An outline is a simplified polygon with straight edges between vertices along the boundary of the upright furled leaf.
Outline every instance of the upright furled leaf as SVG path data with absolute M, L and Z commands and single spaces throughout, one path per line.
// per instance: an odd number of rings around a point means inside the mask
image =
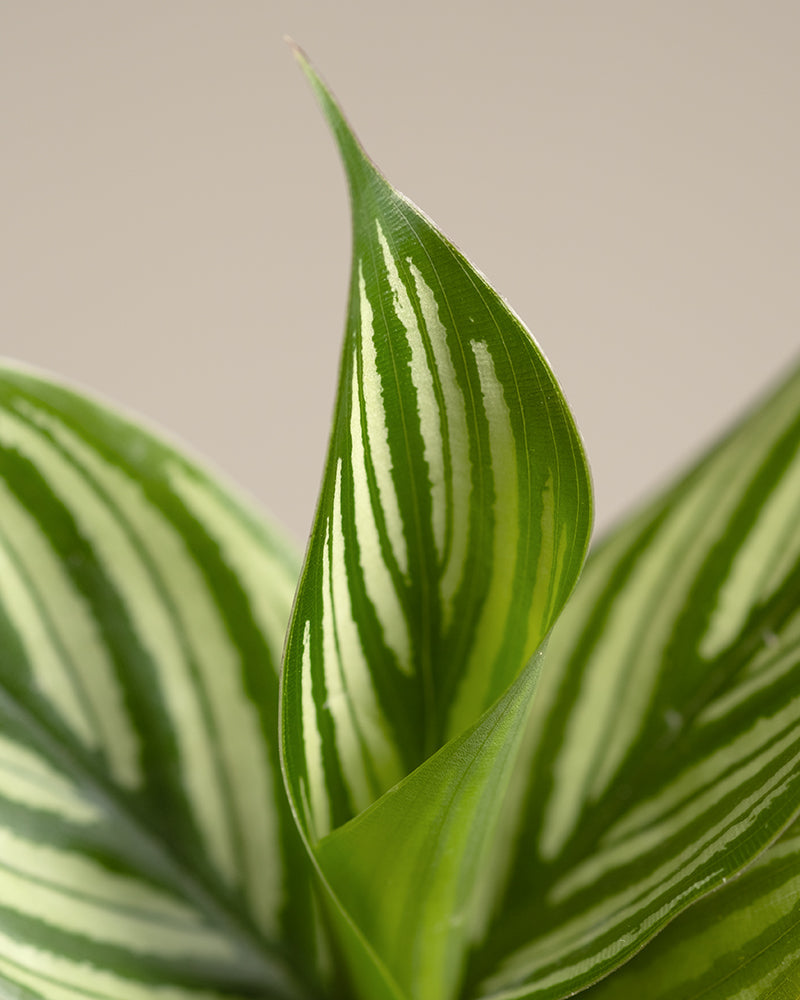
M 590 484 L 582 448 L 566 403 L 543 357 L 525 328 L 475 269 L 417 209 L 387 183 L 360 147 L 328 92 L 300 56 L 339 145 L 350 187 L 354 236 L 352 282 L 334 423 L 321 495 L 287 639 L 282 694 L 282 747 L 287 784 L 304 836 L 344 913 L 354 952 L 373 951 L 362 992 L 375 994 L 374 969 L 390 994 L 445 999 L 456 986 L 460 953 L 468 928 L 466 897 L 502 798 L 517 734 L 528 710 L 536 668 L 531 661 L 572 589 L 585 553 L 591 521 Z M 376 844 L 395 865 L 387 891 L 373 881 Z M 401 909 L 415 893 L 421 919 L 402 919 Z M 459 916 L 440 920 L 447 899 L 458 900 Z M 434 833 L 447 827 L 459 833 L 445 846 Z M 432 859 L 447 846 L 447 866 Z
M 176 451 L 112 411 L 48 380 L 14 367 L 0 368 L 0 995 L 62 1000 L 91 996 L 117 1000 L 249 995 L 282 998 L 307 996 L 310 908 L 304 853 L 283 793 L 277 750 L 278 666 L 299 560 L 278 535 Z
M 475 958 L 471 979 L 479 997 L 556 999 L 585 987 L 621 964 L 674 916 L 748 864 L 781 832 L 800 808 L 800 370 L 665 495 L 617 532 L 589 558 L 584 576 L 550 640 L 532 722 L 535 747 L 525 817 L 507 890 L 489 938 Z M 761 925 L 754 924 L 754 948 Z

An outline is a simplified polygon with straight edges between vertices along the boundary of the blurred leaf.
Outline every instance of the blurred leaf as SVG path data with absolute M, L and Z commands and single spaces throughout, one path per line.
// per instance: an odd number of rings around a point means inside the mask
M 180 998 L 226 996 L 307 997 L 313 927 L 305 855 L 283 792 L 277 751 L 278 665 L 299 563 L 292 549 L 236 499 L 165 443 L 104 407 L 33 373 L 7 367 L 0 371 L 0 909 L 0 996 L 28 997 Z
M 752 861 L 796 815 L 800 801 L 800 375 L 799 371 L 664 496 L 610 537 L 590 558 L 580 584 L 550 639 L 531 724 L 531 782 L 515 857 L 489 939 L 475 958 L 470 978 L 481 997 L 559 998 L 585 987 L 626 960 L 674 916 Z

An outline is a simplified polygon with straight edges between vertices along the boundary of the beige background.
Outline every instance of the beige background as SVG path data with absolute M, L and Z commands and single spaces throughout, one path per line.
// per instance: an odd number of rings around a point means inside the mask
M 784 368 L 800 347 L 800 127 L 800 3 L 769 0 L 709 0 L 548 2 L 447 0 L 285 2 L 273 0 L 0 0 L 0 331 L 0 351 L 66 375 L 160 422 L 248 488 L 301 539 L 311 516 L 326 441 L 347 284 L 349 237 L 343 177 L 310 91 L 280 38 L 288 32 L 305 47 L 335 90 L 369 150 L 396 184 L 433 216 L 525 318 L 557 371 L 576 412 L 593 463 L 601 527 L 691 453 Z

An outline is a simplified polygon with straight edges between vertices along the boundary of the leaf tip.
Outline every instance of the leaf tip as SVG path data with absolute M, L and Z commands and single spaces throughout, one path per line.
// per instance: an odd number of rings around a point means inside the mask
M 300 67 L 309 81 L 338 146 L 351 186 L 351 193 L 355 194 L 357 187 L 354 183 L 354 178 L 359 168 L 371 161 L 349 124 L 338 102 L 329 88 L 317 72 L 305 51 L 290 36 L 285 35 L 284 40 L 289 46 Z M 377 172 L 372 164 L 372 171 Z

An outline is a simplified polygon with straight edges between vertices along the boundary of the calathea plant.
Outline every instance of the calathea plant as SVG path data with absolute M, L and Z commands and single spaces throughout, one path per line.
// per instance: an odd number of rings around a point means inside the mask
M 582 991 L 588 1000 L 796 998 L 800 990 L 800 744 L 800 374 L 795 374 L 669 489 L 595 547 L 576 586 L 590 535 L 591 491 L 583 449 L 559 387 L 530 335 L 483 278 L 421 213 L 389 186 L 359 146 L 327 90 L 300 56 L 339 145 L 351 189 L 354 235 L 350 304 L 329 453 L 304 563 L 271 525 L 175 449 L 107 407 L 36 373 L 5 364 L 0 383 L 0 995 L 5 1000 L 187 1000 L 257 997 L 275 1000 L 555 1000 Z

